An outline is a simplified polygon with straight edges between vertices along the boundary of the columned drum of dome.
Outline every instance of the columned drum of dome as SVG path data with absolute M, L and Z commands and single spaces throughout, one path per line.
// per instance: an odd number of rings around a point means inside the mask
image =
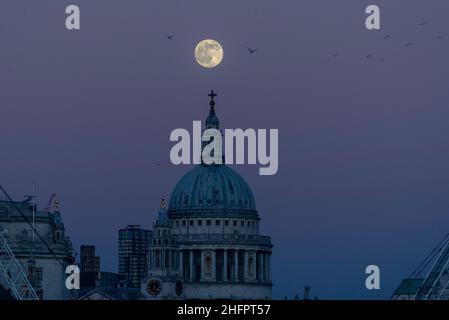
M 272 290 L 271 269 L 271 237 L 258 234 L 260 219 L 251 189 L 243 178 L 236 172 L 224 164 L 207 165 L 203 163 L 186 173 L 178 182 L 172 192 L 167 211 L 164 203 L 161 207 L 158 220 L 153 224 L 153 232 L 148 259 L 148 277 L 142 284 L 142 292 L 147 299 L 219 299 L 223 298 L 250 299 L 270 299 Z M 206 123 L 206 128 L 219 128 L 219 120 L 215 113 L 215 93 L 211 91 L 210 111 Z

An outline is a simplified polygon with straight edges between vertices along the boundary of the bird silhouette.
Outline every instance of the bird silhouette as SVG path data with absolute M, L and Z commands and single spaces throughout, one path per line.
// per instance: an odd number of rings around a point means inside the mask
M 413 45 L 413 43 L 409 42 L 405 44 L 405 47 L 409 47 Z
M 391 36 L 392 35 L 388 34 L 384 36 L 384 40 L 385 39 L 391 38 Z
M 166 35 L 166 36 L 170 41 L 173 37 L 173 36 L 171 33 L 170 35 Z
M 371 53 L 367 55 L 366 58 L 369 59 L 373 56 L 372 55 Z
M 428 22 L 422 22 L 417 25 L 421 27 L 428 25 Z
M 440 40 L 444 39 L 444 37 L 442 36 L 437 36 L 437 39 Z
M 338 54 L 332 54 L 333 59 L 334 58 L 336 58 L 340 55 Z
M 378 61 L 384 62 L 385 60 L 383 57 L 378 59 L 380 60 Z
M 260 50 L 261 49 L 252 49 L 248 47 L 246 47 L 251 54 L 252 54 Z

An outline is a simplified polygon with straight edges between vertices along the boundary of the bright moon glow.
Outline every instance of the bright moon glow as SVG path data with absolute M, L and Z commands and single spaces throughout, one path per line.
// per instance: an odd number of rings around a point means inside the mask
M 198 63 L 202 66 L 208 68 L 212 68 L 220 64 L 223 58 L 223 49 L 221 45 L 217 41 L 208 39 L 202 41 L 196 46 L 195 51 L 195 58 Z

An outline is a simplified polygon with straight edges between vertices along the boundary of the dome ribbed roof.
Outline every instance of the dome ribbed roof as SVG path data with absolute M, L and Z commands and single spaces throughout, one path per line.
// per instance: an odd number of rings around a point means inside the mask
M 182 177 L 174 189 L 171 196 L 169 204 L 168 213 L 184 213 L 188 214 L 197 213 L 245 213 L 252 214 L 256 213 L 256 208 L 254 198 L 251 189 L 242 177 L 232 169 L 225 165 L 212 165 L 200 164 L 194 168 Z

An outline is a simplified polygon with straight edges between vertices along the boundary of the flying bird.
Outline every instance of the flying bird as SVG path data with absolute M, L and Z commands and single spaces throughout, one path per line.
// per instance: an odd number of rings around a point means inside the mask
M 444 37 L 442 36 L 438 36 L 437 39 L 440 40 L 444 39 Z
M 338 54 L 332 54 L 333 59 L 334 58 L 336 58 L 340 55 Z
M 170 41 L 173 37 L 173 36 L 171 33 L 170 35 L 166 35 L 166 36 Z
M 405 44 L 405 47 L 409 47 L 413 45 L 413 43 L 409 42 Z
M 372 57 L 372 54 L 371 53 L 367 55 L 366 58 L 368 59 Z
M 384 40 L 385 39 L 391 38 L 391 36 L 392 35 L 388 34 L 384 36 Z
M 383 57 L 378 59 L 380 60 L 378 61 L 384 62 L 385 60 Z
M 252 49 L 248 47 L 246 47 L 251 54 L 252 54 L 260 50 L 261 49 Z
M 420 26 L 420 27 L 428 25 L 428 23 L 426 22 L 422 22 L 417 25 Z

